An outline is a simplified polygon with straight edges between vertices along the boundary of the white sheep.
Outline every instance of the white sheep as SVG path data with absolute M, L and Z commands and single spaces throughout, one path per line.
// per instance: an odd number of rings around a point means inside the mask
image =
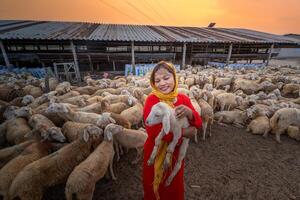
M 298 141 L 300 141 L 300 128 L 296 126 L 289 126 L 287 130 L 287 132 L 288 136 Z
M 135 105 L 121 112 L 120 115 L 126 119 L 130 122 L 132 126 L 135 125 L 137 126 L 138 125 L 142 122 L 143 116 L 143 105 L 140 103 L 136 103 Z
M 152 165 L 158 152 L 161 141 L 164 136 L 170 132 L 173 132 L 173 140 L 168 145 L 167 149 L 167 153 L 162 167 L 166 170 L 169 167 L 172 155 L 179 140 L 182 135 L 182 128 L 186 128 L 189 127 L 189 123 L 187 117 L 176 119 L 175 110 L 170 107 L 165 103 L 159 102 L 153 106 L 146 120 L 146 126 L 150 126 L 162 123 L 162 129 L 159 134 L 155 139 L 155 145 L 148 161 L 147 162 L 148 165 Z M 180 169 L 183 160 L 186 154 L 187 149 L 189 144 L 189 138 L 184 137 L 181 145 L 180 146 L 178 159 L 170 175 L 165 182 L 166 186 L 170 185 L 173 179 Z
M 300 126 L 300 111 L 299 109 L 291 108 L 283 108 L 276 111 L 270 120 L 270 124 L 272 129 L 272 132 L 276 134 L 276 140 L 279 144 L 281 142 L 280 137 L 280 135 L 284 133 L 288 128 L 290 126 Z
M 96 182 L 102 178 L 106 174 L 108 167 L 113 180 L 117 179 L 116 178 L 113 171 L 113 159 L 115 153 L 113 147 L 113 133 L 104 131 L 104 140 L 87 158 L 74 169 L 68 178 L 65 189 L 66 200 L 71 200 L 74 198 L 79 199 L 92 200 L 93 194 L 95 187 Z
M 41 200 L 45 189 L 58 184 L 64 183 L 67 179 L 70 174 L 76 166 L 89 156 L 93 148 L 95 148 L 99 143 L 99 137 L 102 132 L 103 131 L 99 131 L 96 135 L 89 132 L 90 125 L 83 130 L 84 131 L 78 139 L 71 143 L 65 146 L 59 150 L 28 165 L 16 176 L 11 185 L 9 191 L 9 196 L 11 199 L 18 198 L 25 200 Z

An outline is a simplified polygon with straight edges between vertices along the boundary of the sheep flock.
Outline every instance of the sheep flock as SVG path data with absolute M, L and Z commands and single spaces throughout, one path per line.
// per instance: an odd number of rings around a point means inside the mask
M 126 76 L 116 76 L 112 79 L 104 78 L 95 80 L 89 76 L 84 77 L 84 86 L 71 85 L 68 81 L 59 83 L 55 78 L 49 78 L 49 85 L 50 91 L 46 93 L 45 80 L 36 78 L 28 74 L 5 73 L 0 76 L 0 195 L 4 200 L 17 198 L 22 199 L 40 200 L 47 188 L 60 184 L 65 184 L 65 193 L 66 199 L 92 199 L 96 182 L 106 176 L 112 181 L 117 181 L 118 173 L 113 170 L 124 153 L 130 149 L 136 149 L 136 159 L 130 162 L 134 165 L 140 162 L 143 149 L 143 145 L 147 138 L 143 120 L 143 108 L 145 101 L 151 90 L 149 79 L 150 73 L 142 77 L 130 75 Z M 281 143 L 280 135 L 285 134 L 293 140 L 300 141 L 300 67 L 284 66 L 270 66 L 259 68 L 240 69 L 224 68 L 220 69 L 209 66 L 187 66 L 187 68 L 178 72 L 179 86 L 179 92 L 184 93 L 190 97 L 192 103 L 203 119 L 203 127 L 195 134 L 194 142 L 198 143 L 198 137 L 204 141 L 209 137 L 213 141 L 214 135 L 211 130 L 212 125 L 216 123 L 222 126 L 235 126 L 247 130 L 250 134 L 261 135 L 267 140 L 274 140 L 274 142 Z

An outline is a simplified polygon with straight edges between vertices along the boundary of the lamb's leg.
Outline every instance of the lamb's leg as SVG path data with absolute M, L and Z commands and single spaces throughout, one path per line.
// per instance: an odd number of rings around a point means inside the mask
M 165 184 L 165 186 L 169 186 L 171 183 L 173 179 L 176 175 L 180 169 L 182 164 L 183 159 L 185 158 L 186 154 L 189 144 L 189 139 L 187 138 L 183 138 L 182 144 L 181 145 L 179 151 L 178 159 L 170 175 L 166 181 Z
M 161 130 L 161 131 L 157 137 L 155 139 L 155 146 L 153 148 L 152 152 L 148 161 L 147 162 L 148 166 L 152 165 L 154 162 L 156 156 L 158 152 L 159 147 L 161 143 L 161 141 L 163 137 L 165 134 L 163 130 Z
M 276 141 L 279 143 L 281 143 L 280 136 L 285 130 L 285 128 L 279 128 L 278 130 L 277 128 L 275 135 L 276 133 Z
M 199 129 L 198 128 L 194 135 L 194 139 L 195 143 L 198 143 L 198 133 Z
M 211 137 L 212 136 L 211 132 L 211 128 L 213 123 L 213 118 L 210 118 L 209 129 L 209 136 Z
M 269 130 L 267 129 L 266 129 L 263 135 L 264 138 L 267 138 Z
M 203 132 L 202 140 L 204 141 L 205 139 L 207 126 L 208 122 L 205 120 L 203 123 L 203 128 L 202 126 Z
M 118 143 L 119 152 L 120 150 L 120 155 L 123 155 L 124 154 L 123 147 L 119 144 Z
M 177 128 L 177 129 L 173 131 L 173 138 L 172 142 L 168 145 L 167 149 L 167 153 L 164 161 L 164 170 L 165 170 L 170 166 L 171 158 L 172 156 L 179 139 L 180 139 L 180 138 L 182 134 L 182 130 L 181 128 Z

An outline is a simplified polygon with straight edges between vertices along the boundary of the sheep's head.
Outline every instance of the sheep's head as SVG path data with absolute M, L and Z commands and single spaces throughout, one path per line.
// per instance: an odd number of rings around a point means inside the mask
M 169 108 L 167 104 L 162 102 L 159 102 L 152 107 L 151 111 L 148 116 L 145 123 L 148 126 L 152 126 L 161 123 L 163 124 L 163 129 L 166 134 L 170 131 L 170 119 L 171 113 Z
M 66 105 L 59 103 L 50 103 L 49 107 L 46 109 L 46 113 L 66 113 L 70 112 L 70 110 Z
M 85 142 L 88 142 L 91 138 L 93 148 L 95 148 L 100 142 L 101 144 L 101 139 L 103 134 L 103 130 L 100 128 L 94 125 L 89 125 L 85 127 L 83 131 L 82 137 Z
M 127 89 L 123 89 L 120 94 L 121 95 L 132 95 L 130 93 Z
M 97 120 L 96 125 L 103 128 L 107 126 L 108 124 L 112 123 L 116 123 L 116 121 L 112 118 L 110 113 L 106 112 L 102 113 L 100 116 L 99 114 L 99 119 Z
M 111 141 L 112 140 L 114 135 L 122 132 L 124 128 L 123 126 L 122 128 L 122 126 L 111 123 L 107 125 L 104 130 L 104 140 L 109 141 Z
M 66 139 L 61 130 L 61 128 L 56 127 L 52 127 L 48 129 L 45 133 L 41 135 L 43 140 L 56 141 L 58 141 L 62 143 L 66 141 Z
M 14 106 L 8 106 L 5 110 L 3 114 L 4 118 L 9 119 L 13 118 L 14 116 L 15 118 L 15 111 L 20 107 Z
M 23 107 L 22 107 L 15 111 L 16 116 L 19 117 L 28 117 L 32 115 L 33 113 L 31 108 L 27 106 Z
M 25 96 L 24 96 L 21 102 L 23 105 L 27 105 L 33 102 L 34 101 L 34 97 L 31 95 L 27 95 Z

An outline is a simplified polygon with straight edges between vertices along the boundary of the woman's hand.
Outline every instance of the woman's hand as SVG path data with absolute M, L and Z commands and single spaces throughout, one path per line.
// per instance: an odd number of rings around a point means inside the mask
M 184 105 L 179 105 L 179 106 L 175 108 L 176 119 L 177 118 L 187 117 L 190 120 L 194 119 L 193 118 L 193 114 L 192 110 L 188 107 Z

